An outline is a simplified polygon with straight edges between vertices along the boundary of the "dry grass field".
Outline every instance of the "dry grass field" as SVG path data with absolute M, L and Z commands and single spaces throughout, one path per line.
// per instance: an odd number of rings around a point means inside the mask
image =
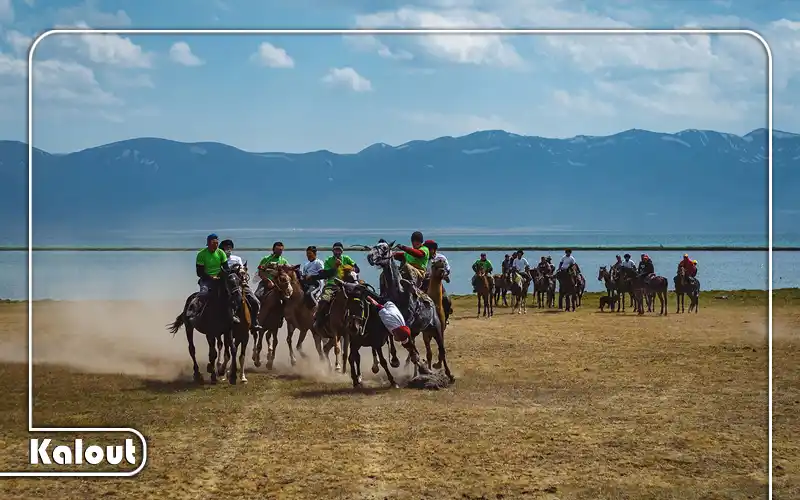
M 248 357 L 248 385 L 192 385 L 183 329 L 174 339 L 163 327 L 180 311 L 180 303 L 156 306 L 136 303 L 87 304 L 35 303 L 35 421 L 37 425 L 80 426 L 134 426 L 149 438 L 149 464 L 138 477 L 130 479 L 7 479 L 0 481 L 0 498 L 72 499 L 340 498 L 525 498 L 624 499 L 767 498 L 767 310 L 765 293 L 726 292 L 703 294 L 699 314 L 674 314 L 674 294 L 668 317 L 598 312 L 596 295 L 588 294 L 577 313 L 548 312 L 530 309 L 527 315 L 511 315 L 508 308 L 497 308 L 494 319 L 476 319 L 474 297 L 457 298 L 456 315 L 446 333 L 455 385 L 439 391 L 381 388 L 382 380 L 370 374 L 371 357 L 365 349 L 362 358 L 369 389 L 354 393 L 346 376 L 329 374 L 309 357 L 292 370 L 282 334 L 274 372 L 253 369 Z M 775 300 L 775 499 L 800 498 L 799 383 L 797 367 L 800 350 L 800 292 L 780 291 Z M 4 383 L 0 408 L 0 469 L 24 469 L 28 454 L 26 426 L 25 304 L 0 304 L 0 378 Z M 203 338 L 195 334 L 202 370 L 208 351 Z M 304 351 L 314 352 L 309 339 Z

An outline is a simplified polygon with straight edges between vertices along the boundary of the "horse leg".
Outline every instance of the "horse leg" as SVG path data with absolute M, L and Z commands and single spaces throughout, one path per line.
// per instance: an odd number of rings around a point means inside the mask
M 373 364 L 371 368 L 371 370 L 373 374 L 377 374 L 378 373 L 380 369 L 379 364 L 379 351 L 382 352 L 382 347 L 379 349 L 374 348 L 376 347 L 372 347 L 371 349 L 373 360 Z
M 340 364 L 341 346 L 341 338 L 338 334 L 334 338 L 334 344 L 335 366 L 334 368 L 336 372 L 342 372 L 342 364 Z
M 224 376 L 227 371 L 229 362 L 231 361 L 231 335 L 233 334 L 229 331 L 222 334 L 217 340 L 217 347 L 218 351 L 217 362 L 217 372 L 218 376 Z
M 480 293 L 478 294 L 477 295 L 477 316 L 479 319 L 481 312 L 481 297 Z
M 400 362 L 397 356 L 397 351 L 394 339 L 392 335 L 389 335 L 389 350 L 391 359 L 390 360 L 390 364 L 392 368 L 397 368 L 400 366 Z
M 307 356 L 302 349 L 303 344 L 309 330 L 298 328 L 299 332 L 300 332 L 298 338 L 297 342 L 295 347 L 301 358 L 306 358 Z
M 200 373 L 198 364 L 196 358 L 196 350 L 193 339 L 193 328 L 189 326 L 188 322 L 184 321 L 184 325 L 188 344 L 188 350 L 193 362 L 193 378 L 194 382 L 203 383 L 203 378 Z
M 294 327 L 287 322 L 287 335 L 286 340 L 289 352 L 289 357 L 291 366 L 295 366 L 297 362 L 294 352 L 294 349 L 292 344 Z
M 387 361 L 384 355 L 382 350 L 382 346 L 376 350 L 373 346 L 373 352 L 377 352 L 379 357 L 379 361 L 381 366 L 386 374 L 391 388 L 399 388 L 394 378 L 389 369 Z
M 362 378 L 360 371 L 360 355 L 358 345 L 356 345 L 355 348 L 351 349 L 349 353 L 348 360 L 350 365 L 351 373 L 351 378 L 354 388 L 359 388 L 363 387 L 363 383 Z
M 658 297 L 660 304 L 660 309 L 666 317 L 667 314 L 668 316 L 667 305 L 667 290 L 663 290 L 658 293 Z
M 240 340 L 236 341 L 239 345 L 239 354 L 238 358 L 239 362 L 240 380 L 243 383 L 247 383 L 248 381 L 245 375 L 245 360 L 246 350 L 248 345 L 249 339 L 249 335 L 243 334 Z
M 238 340 L 233 337 L 233 333 L 231 330 L 226 336 L 225 343 L 229 346 L 227 350 L 231 359 L 230 363 L 230 367 L 227 371 L 229 384 L 234 385 L 237 383 L 238 366 Z
M 209 353 L 208 357 L 209 361 L 207 365 L 207 372 L 210 374 L 212 383 L 216 383 L 217 379 L 217 373 L 215 369 L 215 364 L 217 356 L 216 341 L 216 336 L 208 334 L 206 336 L 209 349 Z
M 273 368 L 278 342 L 278 332 L 277 327 L 273 330 L 269 331 L 267 360 L 266 367 L 268 370 L 272 370 Z
M 261 366 L 261 353 L 263 346 L 263 341 L 265 334 L 265 330 L 263 329 L 255 333 L 253 333 L 254 345 L 252 356 L 254 366 L 259 367 Z
M 448 377 L 451 383 L 455 381 L 455 378 L 452 374 L 449 368 L 446 358 L 446 350 L 445 352 L 443 333 L 438 327 L 436 331 L 433 335 L 436 341 L 438 349 L 438 355 L 439 359 L 444 367 L 445 373 Z
M 329 338 L 325 344 L 323 351 L 324 352 L 324 356 L 327 361 L 329 369 L 333 372 L 334 368 L 331 363 L 329 355 L 331 350 L 335 348 L 338 340 L 334 337 L 335 338 Z
M 349 354 L 348 350 L 351 350 L 350 341 L 350 335 L 346 335 L 341 338 L 342 350 L 342 374 L 346 374 L 347 370 L 347 364 L 345 360 L 349 360 Z M 359 367 L 359 378 L 361 373 L 360 368 L 360 364 Z M 360 363 L 360 352 L 358 358 Z
M 423 340 L 426 350 L 426 364 L 429 371 L 432 367 L 432 355 L 431 342 L 432 338 L 428 331 L 423 331 Z

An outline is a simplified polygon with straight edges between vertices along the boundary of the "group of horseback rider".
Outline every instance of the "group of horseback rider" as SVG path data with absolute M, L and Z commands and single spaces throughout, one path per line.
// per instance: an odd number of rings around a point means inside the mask
M 650 279 L 655 276 L 655 271 L 652 259 L 646 253 L 642 253 L 638 267 L 632 259 L 630 254 L 626 253 L 623 257 L 616 255 L 616 261 L 611 267 L 611 272 L 627 277 L 641 279 L 644 284 L 648 283 Z M 687 279 L 692 279 L 696 277 L 697 273 L 697 260 L 691 260 L 688 254 L 684 254 L 682 259 L 678 265 L 678 275 L 682 269 Z
M 510 255 L 506 254 L 502 263 L 502 275 L 507 282 L 522 285 L 530 282 L 533 278 L 532 269 L 528 261 L 524 256 L 524 250 L 520 249 Z M 574 272 L 577 276 L 581 273 L 580 268 L 572 254 L 572 249 L 566 249 L 557 269 L 552 263 L 552 258 L 548 256 L 542 256 L 535 269 L 541 276 L 549 278 L 557 276 L 561 273 L 568 272 Z M 494 289 L 493 265 L 487 258 L 486 253 L 481 253 L 479 259 L 473 263 L 472 268 L 475 274 L 472 279 L 473 293 L 477 291 L 476 287 L 479 271 L 483 273 L 489 281 L 489 287 Z
M 259 283 L 254 293 L 249 286 L 249 280 L 241 258 L 232 254 L 235 245 L 230 239 L 220 242 L 216 233 L 207 236 L 207 245 L 197 253 L 196 266 L 201 303 L 206 304 L 211 292 L 224 292 L 229 300 L 228 313 L 233 324 L 241 322 L 238 314 L 241 301 L 233 299 L 237 294 L 227 280 L 219 279 L 232 273 L 240 275 L 239 285 L 251 311 L 252 331 L 263 329 L 258 320 L 260 302 L 266 293 L 275 287 L 275 279 L 280 267 L 293 267 L 298 274 L 307 299 L 317 306 L 314 325 L 316 330 L 322 327 L 330 311 L 331 303 L 337 290 L 336 279 L 346 282 L 357 282 L 360 269 L 353 259 L 344 253 L 342 242 L 334 242 L 331 255 L 323 261 L 317 257 L 318 252 L 316 246 L 309 246 L 306 250 L 307 261 L 302 265 L 291 266 L 283 255 L 284 247 L 283 242 L 275 242 L 272 247 L 272 253 L 262 258 L 258 266 Z M 432 240 L 424 240 L 421 232 L 417 231 L 411 235 L 411 246 L 398 245 L 392 257 L 401 262 L 400 275 L 425 291 L 430 276 L 431 264 L 436 261 L 443 261 L 444 275 L 443 280 L 449 283 L 451 269 L 445 256 L 438 252 L 438 244 Z M 452 302 L 443 287 L 443 304 L 448 317 L 452 312 Z M 381 308 L 391 311 L 393 306 L 377 296 L 373 300 L 380 301 Z

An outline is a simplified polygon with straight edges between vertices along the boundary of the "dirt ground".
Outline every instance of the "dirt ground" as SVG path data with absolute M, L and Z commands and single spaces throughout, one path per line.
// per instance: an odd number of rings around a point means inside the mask
M 146 470 L 133 479 L 0 479 L 0 498 L 159 498 L 172 499 L 241 498 L 529 498 L 622 499 L 767 498 L 767 314 L 765 293 L 727 292 L 724 300 L 704 293 L 699 314 L 674 314 L 674 296 L 669 316 L 599 313 L 596 296 L 589 295 L 576 314 L 530 310 L 527 315 L 511 315 L 508 308 L 498 308 L 493 319 L 474 318 L 475 298 L 456 299 L 456 315 L 446 333 L 450 365 L 458 380 L 444 390 L 382 389 L 383 380 L 370 374 L 371 356 L 364 350 L 362 363 L 370 390 L 354 392 L 347 376 L 331 375 L 310 357 L 291 369 L 283 334 L 274 372 L 253 368 L 248 350 L 248 385 L 192 385 L 183 329 L 174 338 L 163 328 L 180 311 L 180 303 L 156 306 L 139 303 L 38 303 L 34 304 L 35 424 L 43 426 L 133 426 L 148 438 L 149 458 Z M 775 499 L 800 498 L 800 450 L 798 413 L 800 398 L 797 365 L 800 343 L 800 292 L 779 292 L 775 301 L 775 442 Z M 25 469 L 28 455 L 26 419 L 25 304 L 0 304 L 0 377 L 5 385 L 0 405 L 0 469 Z M 202 371 L 208 351 L 203 336 L 195 334 Z M 314 352 L 309 338 L 304 351 Z

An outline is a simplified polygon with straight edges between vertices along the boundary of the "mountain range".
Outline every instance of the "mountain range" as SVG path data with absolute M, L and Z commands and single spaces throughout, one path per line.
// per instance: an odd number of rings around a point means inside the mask
M 325 150 L 300 154 L 247 152 L 221 143 L 184 143 L 158 138 L 130 139 L 67 154 L 53 154 L 34 148 L 33 161 L 35 239 L 58 234 L 61 241 L 109 230 L 199 229 L 221 227 L 506 227 L 558 225 L 584 229 L 624 230 L 628 232 L 695 231 L 767 231 L 767 131 L 759 128 L 743 136 L 711 131 L 691 130 L 670 134 L 633 129 L 609 136 L 577 136 L 566 140 L 524 136 L 498 130 L 480 131 L 464 136 L 412 141 L 398 146 L 377 143 L 355 154 L 338 154 Z M 4 241 L 25 242 L 28 152 L 26 143 L 0 140 L 0 209 L 7 228 Z M 773 131 L 774 203 L 789 224 L 800 210 L 800 134 Z

